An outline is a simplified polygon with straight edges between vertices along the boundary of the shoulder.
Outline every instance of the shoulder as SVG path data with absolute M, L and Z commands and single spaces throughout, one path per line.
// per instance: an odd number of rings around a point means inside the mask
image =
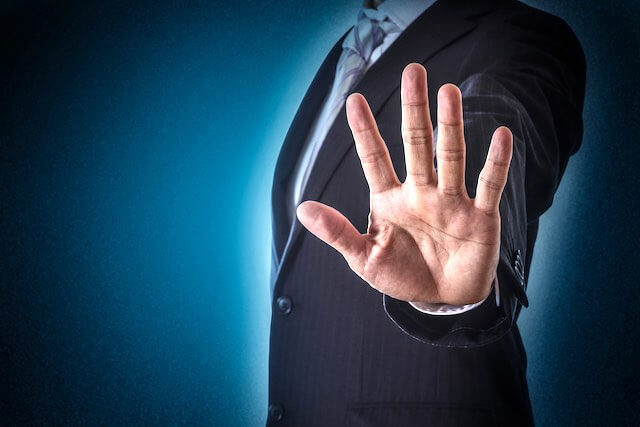
M 473 50 L 480 54 L 504 56 L 514 55 L 521 58 L 527 57 L 531 53 L 535 53 L 536 57 L 557 60 L 570 64 L 578 70 L 585 68 L 586 61 L 582 45 L 573 30 L 564 19 L 545 11 L 538 9 L 515 0 L 496 0 L 490 13 L 477 17 L 476 22 L 477 26 L 473 32 Z
M 567 22 L 562 18 L 553 14 L 526 4 L 516 0 L 495 0 L 492 12 L 478 19 L 479 29 L 482 31 L 492 33 L 501 33 L 506 37 L 519 34 L 529 34 L 549 38 L 558 38 L 562 40 L 569 40 L 575 43 L 580 44 L 574 32 Z

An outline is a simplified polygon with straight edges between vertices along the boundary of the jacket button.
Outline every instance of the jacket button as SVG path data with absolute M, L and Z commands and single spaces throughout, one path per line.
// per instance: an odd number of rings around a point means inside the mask
M 282 406 L 277 404 L 270 404 L 268 408 L 268 419 L 271 421 L 281 421 L 283 418 L 284 414 L 284 410 Z
M 291 298 L 287 296 L 281 296 L 276 299 L 276 304 L 279 310 L 282 314 L 288 314 L 292 311 L 293 305 Z

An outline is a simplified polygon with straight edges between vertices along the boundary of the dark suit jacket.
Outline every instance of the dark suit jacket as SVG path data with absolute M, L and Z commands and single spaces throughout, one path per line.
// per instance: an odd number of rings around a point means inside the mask
M 351 271 L 340 254 L 309 233 L 286 210 L 285 196 L 291 174 L 310 125 L 330 87 L 341 48 L 340 40 L 330 52 L 313 81 L 291 125 L 278 160 L 273 185 L 273 307 L 270 344 L 269 424 L 299 426 L 519 425 L 533 423 L 527 388 L 525 354 L 516 323 L 521 306 L 527 306 L 526 283 L 540 216 L 550 206 L 568 160 L 581 144 L 585 70 L 584 56 L 578 40 L 563 20 L 515 1 L 446 1 L 440 0 L 413 22 L 365 75 L 353 91 L 364 94 L 372 108 L 400 179 L 406 177 L 400 126 L 401 111 L 399 86 L 402 69 L 408 62 L 421 62 L 427 69 L 433 123 L 437 88 L 448 81 L 460 85 L 463 95 L 467 157 L 466 186 L 472 198 L 494 129 L 506 124 L 514 133 L 514 151 L 507 184 L 500 205 L 502 231 L 499 267 L 500 303 L 497 307 L 493 293 L 480 307 L 456 316 L 432 316 L 418 312 L 407 303 L 379 294 Z M 362 233 L 366 232 L 370 196 L 343 110 L 332 125 L 314 166 L 302 200 L 318 200 L 341 211 Z

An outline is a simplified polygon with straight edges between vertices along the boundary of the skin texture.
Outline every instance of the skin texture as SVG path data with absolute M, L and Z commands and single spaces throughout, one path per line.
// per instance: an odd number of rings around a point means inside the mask
M 438 90 L 438 118 L 437 171 L 433 164 L 433 130 L 428 108 L 426 71 L 422 65 L 414 63 L 406 66 L 403 72 L 401 86 L 402 112 L 402 133 L 406 159 L 407 178 L 402 184 L 393 170 L 391 159 L 366 100 L 360 93 L 351 94 L 346 102 L 347 118 L 370 191 L 370 210 L 367 234 L 362 234 L 337 210 L 315 201 L 304 201 L 297 209 L 298 220 L 313 234 L 340 252 L 352 270 L 375 289 L 394 298 L 406 301 L 455 304 L 469 304 L 482 300 L 490 293 L 498 262 L 500 245 L 500 225 L 499 202 L 506 182 L 512 154 L 513 136 L 508 128 L 500 127 L 494 132 L 485 164 L 479 176 L 475 199 L 469 198 L 465 186 L 465 149 L 461 92 L 454 84 L 445 84 Z

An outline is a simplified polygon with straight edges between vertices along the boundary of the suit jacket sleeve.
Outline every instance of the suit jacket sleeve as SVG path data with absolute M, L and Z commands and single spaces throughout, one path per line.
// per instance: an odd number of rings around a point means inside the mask
M 406 302 L 383 295 L 384 307 L 389 317 L 404 331 L 415 338 L 435 345 L 451 347 L 470 347 L 488 344 L 502 337 L 514 324 L 521 306 L 527 306 L 525 263 L 527 244 L 527 224 L 537 220 L 550 206 L 569 158 L 580 147 L 582 136 L 582 110 L 585 81 L 585 58 L 579 42 L 563 20 L 539 11 L 512 15 L 493 26 L 492 30 L 481 32 L 474 48 L 463 63 L 459 76 L 463 102 L 467 150 L 466 185 L 470 196 L 474 198 L 477 179 L 485 159 L 492 134 L 497 127 L 504 125 L 510 128 L 514 136 L 514 149 L 507 182 L 500 202 L 501 228 L 501 247 L 497 270 L 500 306 L 496 305 L 495 288 L 482 305 L 462 314 L 450 316 L 435 316 L 417 311 Z

